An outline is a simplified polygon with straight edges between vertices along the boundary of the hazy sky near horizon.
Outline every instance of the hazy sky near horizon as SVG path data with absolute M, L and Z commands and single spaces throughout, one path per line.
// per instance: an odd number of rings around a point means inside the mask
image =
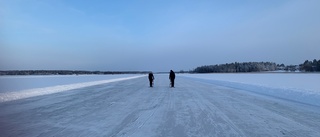
M 128 70 L 132 71 L 136 70 L 167 71 L 171 69 L 178 71 L 192 69 L 198 66 L 236 62 L 267 61 L 289 65 L 302 63 L 306 60 L 320 59 L 320 0 L 314 0 L 230 0 L 226 1 L 204 0 L 139 0 L 135 1 L 123 0 L 92 0 L 88 1 L 72 0 L 0 0 L 0 70 L 41 69 L 94 70 L 116 70 L 121 71 Z

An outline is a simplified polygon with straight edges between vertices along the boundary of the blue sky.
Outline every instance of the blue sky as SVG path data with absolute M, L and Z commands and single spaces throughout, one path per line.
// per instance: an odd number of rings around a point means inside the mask
M 254 0 L 246 1 L 231 0 L 227 1 L 198 1 L 194 0 L 166 1 L 154 0 L 150 1 L 98 0 L 83 1 L 75 0 L 0 0 L 0 70 L 33 69 L 99 70 L 149 70 L 153 71 L 188 70 L 203 65 L 237 62 L 262 61 L 268 61 L 287 64 L 298 64 L 307 59 L 320 59 L 320 0 L 270 0 L 258 1 Z

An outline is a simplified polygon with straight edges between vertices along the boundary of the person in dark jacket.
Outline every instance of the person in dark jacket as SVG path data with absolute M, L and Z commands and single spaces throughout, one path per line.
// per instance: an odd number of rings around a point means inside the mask
M 171 83 L 171 87 L 174 87 L 175 74 L 171 69 L 170 72 L 169 78 Z
M 148 77 L 148 79 L 149 77 L 150 87 L 153 87 L 153 83 L 154 77 L 152 72 L 150 72 Z

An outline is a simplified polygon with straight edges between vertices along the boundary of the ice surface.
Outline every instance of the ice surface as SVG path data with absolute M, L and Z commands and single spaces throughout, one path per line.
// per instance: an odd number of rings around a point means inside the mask
M 214 84 L 229 87 L 240 89 L 253 92 L 282 98 L 282 99 L 286 99 L 320 106 L 320 73 L 242 73 L 238 74 L 232 73 L 224 73 L 222 74 L 191 74 L 181 75 L 186 77 L 200 79 L 203 81 Z
M 281 88 L 274 86 L 268 86 L 254 85 L 249 83 L 231 82 L 233 76 L 221 76 L 224 80 L 212 80 L 217 75 L 202 75 L 196 78 L 197 75 L 177 75 L 175 88 L 169 88 L 169 82 L 168 75 L 155 75 L 154 88 L 149 88 L 148 78 L 144 76 L 127 80 L 117 79 L 123 81 L 115 81 L 112 77 L 113 83 L 107 80 L 101 83 L 95 82 L 86 82 L 79 85 L 75 84 L 71 84 L 74 89 L 70 89 L 66 92 L 28 97 L 10 101 L 0 102 L 0 136 L 22 136 L 26 137 L 41 136 L 109 136 L 120 137 L 124 136 L 139 137 L 143 136 L 154 137 L 165 136 L 178 137 L 241 136 L 246 137 L 269 136 L 299 136 L 318 137 L 320 133 L 320 107 L 286 99 L 285 96 L 281 98 L 257 93 L 264 88 L 267 91 L 275 90 L 284 92 L 286 88 Z M 243 75 L 243 82 L 249 81 L 250 76 Z M 273 79 L 279 79 L 278 76 L 269 76 Z M 292 90 L 286 93 L 291 97 Z M 55 86 L 51 86 L 47 89 L 55 89 Z M 94 84 L 94 86 L 88 86 L 88 83 Z M 258 76 L 252 79 L 259 79 Z M 69 87 L 60 87 L 66 89 Z M 305 89 L 301 87 L 298 89 Z

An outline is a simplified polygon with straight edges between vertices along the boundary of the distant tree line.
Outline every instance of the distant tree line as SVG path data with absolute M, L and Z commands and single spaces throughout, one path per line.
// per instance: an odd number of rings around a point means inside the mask
M 320 60 L 313 59 L 315 60 L 311 61 L 307 60 L 302 64 L 298 65 L 290 65 L 278 64 L 271 62 L 249 62 L 239 63 L 237 62 L 233 63 L 229 63 L 217 65 L 209 65 L 201 66 L 196 68 L 191 72 L 196 73 L 228 73 L 247 72 L 253 72 L 270 71 L 274 71 L 279 70 L 293 72 L 299 71 L 302 72 L 320 72 Z
M 308 72 L 320 72 L 320 60 L 318 60 L 314 59 L 313 61 L 309 61 L 307 60 L 302 64 L 298 65 L 300 66 L 300 70 Z
M 7 71 L 0 71 L 0 75 L 92 75 L 92 74 L 96 75 L 100 75 L 117 74 L 145 74 L 149 72 L 147 71 L 82 71 L 64 70 L 9 70 Z
M 270 62 L 248 62 L 240 63 L 236 62 L 234 63 L 229 63 L 217 65 L 207 65 L 198 67 L 194 69 L 194 72 L 197 73 L 228 73 L 245 72 L 251 72 L 270 71 L 274 71 L 278 68 L 277 67 L 276 63 Z
M 250 72 L 273 71 L 279 70 L 286 71 L 290 71 L 313 72 L 320 72 L 320 60 L 313 59 L 315 60 L 311 61 L 307 60 L 305 62 L 299 65 L 290 65 L 278 64 L 271 62 L 249 62 L 237 63 L 239 62 L 214 65 L 207 65 L 198 67 L 193 70 L 186 71 L 182 70 L 181 70 L 176 73 L 229 73 L 246 72 Z M 0 71 L 0 75 L 93 75 L 100 75 L 121 74 L 146 74 L 150 72 L 151 71 L 92 71 L 70 70 L 8 70 L 6 71 Z M 162 73 L 166 73 L 168 72 L 164 72 Z
M 320 60 L 313 59 L 315 60 L 311 61 L 307 60 L 303 63 L 298 65 L 289 65 L 285 66 L 284 64 L 279 65 L 278 63 L 277 68 L 277 70 L 292 71 L 309 72 L 320 72 Z

